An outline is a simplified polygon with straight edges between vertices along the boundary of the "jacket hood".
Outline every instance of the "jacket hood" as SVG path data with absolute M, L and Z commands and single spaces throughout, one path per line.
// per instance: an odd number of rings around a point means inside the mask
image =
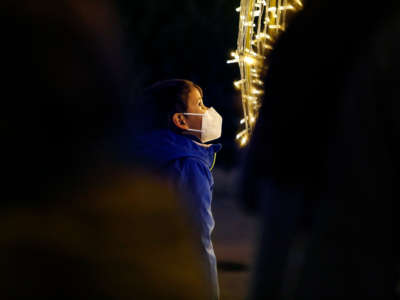
M 193 140 L 188 136 L 178 134 L 170 130 L 154 130 L 138 137 L 135 142 L 135 155 L 144 162 L 150 163 L 156 167 L 162 167 L 167 165 L 172 161 L 187 157 L 195 158 L 200 160 L 210 169 L 213 167 L 215 154 L 217 152 L 222 148 L 221 144 L 202 144 Z

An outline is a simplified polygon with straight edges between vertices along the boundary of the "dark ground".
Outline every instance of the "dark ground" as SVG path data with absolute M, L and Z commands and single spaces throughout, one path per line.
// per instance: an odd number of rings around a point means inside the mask
M 237 189 L 240 183 L 239 177 L 240 173 L 240 169 L 233 169 L 229 171 L 220 168 L 216 168 L 213 172 L 215 183 L 215 187 L 213 203 L 213 212 L 216 224 L 213 235 L 213 242 L 218 262 L 219 279 L 220 285 L 221 300 L 241 300 L 246 299 L 250 287 L 251 279 L 251 273 L 257 252 L 258 240 L 258 227 L 259 221 L 257 217 L 246 214 L 240 206 Z M 289 255 L 288 264 L 285 277 L 285 284 L 283 291 L 282 299 L 289 300 L 292 298 L 298 275 L 302 265 L 304 252 L 305 236 L 300 234 L 294 243 L 291 251 Z
M 228 172 L 221 169 L 214 170 L 215 186 L 213 209 L 216 225 L 213 237 L 213 241 L 218 262 L 220 287 L 222 300 L 226 299 L 233 300 L 245 299 L 247 292 L 250 279 L 250 272 L 253 261 L 254 253 L 257 237 L 257 219 L 247 215 L 240 209 L 235 188 L 237 185 L 237 180 L 238 170 L 233 170 Z

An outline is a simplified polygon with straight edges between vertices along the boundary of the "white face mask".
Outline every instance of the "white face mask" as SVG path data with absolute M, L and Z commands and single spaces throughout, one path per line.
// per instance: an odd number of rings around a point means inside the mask
M 215 109 L 211 107 L 204 114 L 196 113 L 184 113 L 182 114 L 187 115 L 202 116 L 202 126 L 201 130 L 193 129 L 188 129 L 188 131 L 201 132 L 201 142 L 203 143 L 217 139 L 221 136 L 222 130 L 222 117 Z

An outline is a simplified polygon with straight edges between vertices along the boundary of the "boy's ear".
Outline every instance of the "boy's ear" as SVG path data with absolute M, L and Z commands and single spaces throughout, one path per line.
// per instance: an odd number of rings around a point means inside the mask
M 175 113 L 172 117 L 172 120 L 175 125 L 176 126 L 181 129 L 184 130 L 190 129 L 183 114 L 179 113 Z

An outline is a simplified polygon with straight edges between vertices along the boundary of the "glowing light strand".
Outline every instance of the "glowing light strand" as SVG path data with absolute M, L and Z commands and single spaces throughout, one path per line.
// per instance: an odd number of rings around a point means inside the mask
M 243 117 L 240 122 L 241 129 L 236 138 L 239 142 L 240 146 L 245 146 L 249 141 L 258 117 L 258 112 L 261 105 L 261 98 L 263 94 L 263 82 L 260 80 L 267 70 L 267 58 L 269 53 L 273 48 L 274 43 L 282 31 L 284 31 L 287 25 L 288 13 L 300 10 L 303 6 L 301 0 L 241 0 L 240 6 L 235 10 L 240 13 L 239 22 L 239 30 L 237 44 L 237 50 L 231 53 L 232 59 L 227 61 L 229 63 L 238 63 L 240 71 L 240 75 L 241 79 L 234 82 L 234 86 L 241 91 L 242 101 Z

